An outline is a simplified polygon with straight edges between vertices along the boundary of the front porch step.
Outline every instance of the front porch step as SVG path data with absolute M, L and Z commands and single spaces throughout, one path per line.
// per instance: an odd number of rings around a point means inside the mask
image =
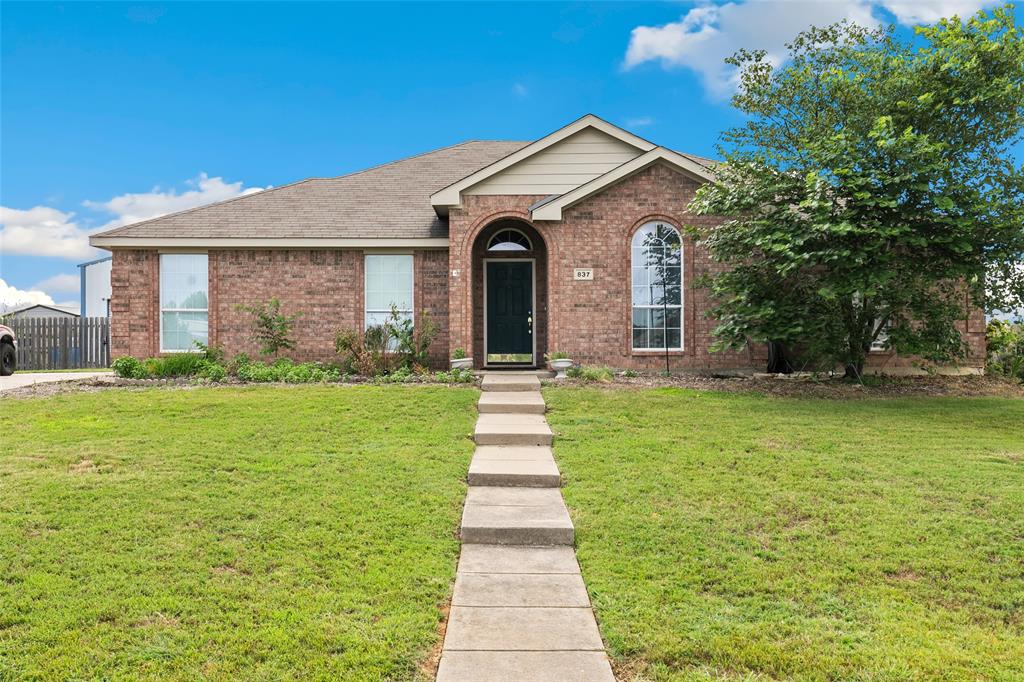
M 481 393 L 478 403 L 478 412 L 482 414 L 487 413 L 510 413 L 533 414 L 544 414 L 546 409 L 544 401 L 540 393 L 532 391 L 487 391 Z
M 468 477 L 469 486 L 535 487 L 559 488 L 561 481 L 559 471 L 554 461 L 534 460 L 498 460 L 474 458 L 470 465 Z
M 604 651 L 454 651 L 445 651 L 441 659 L 437 675 L 437 682 L 506 682 L 524 680 L 532 682 L 615 682 L 614 676 Z
M 487 413 L 479 415 L 474 434 L 475 442 L 479 445 L 551 446 L 553 438 L 552 433 L 543 415 L 531 414 L 506 414 Z
M 508 392 L 531 391 L 540 391 L 540 382 L 536 375 L 522 374 L 484 374 L 480 390 L 487 391 Z
M 495 487 L 471 486 L 468 492 L 461 525 L 461 538 L 464 543 L 475 543 L 505 545 L 571 545 L 574 540 L 574 529 L 559 490 L 554 488 Z

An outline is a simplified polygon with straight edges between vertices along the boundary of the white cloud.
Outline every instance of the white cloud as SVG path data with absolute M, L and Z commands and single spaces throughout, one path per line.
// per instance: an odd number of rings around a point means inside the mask
M 997 0 L 880 0 L 880 5 L 891 12 L 901 24 L 909 25 L 932 24 L 942 18 L 956 15 L 961 19 L 967 19 L 981 9 L 996 4 Z
M 529 93 L 527 86 L 522 83 L 514 83 L 512 90 L 513 94 L 519 97 L 526 97 Z
M 48 256 L 79 260 L 84 260 L 96 257 L 101 253 L 88 245 L 88 235 L 98 230 L 108 229 L 259 191 L 257 187 L 243 188 L 243 182 L 226 183 L 220 176 L 211 178 L 204 173 L 186 183 L 192 188 L 179 193 L 175 190 L 162 190 L 158 187 L 149 192 L 123 194 L 106 201 L 84 201 L 84 207 L 115 216 L 99 228 L 87 227 L 74 220 L 75 214 L 44 206 L 37 206 L 26 210 L 0 207 L 0 249 L 5 254 Z
M 220 176 L 211 178 L 205 173 L 201 173 L 197 178 L 187 181 L 188 185 L 195 188 L 179 193 L 174 190 L 162 191 L 158 186 L 148 193 L 130 193 L 117 196 L 105 202 L 87 201 L 83 204 L 92 209 L 108 212 L 116 216 L 100 229 L 108 229 L 149 219 L 211 203 L 217 202 L 260 191 L 265 188 L 253 187 L 243 189 L 243 182 L 226 183 Z
M 0 312 L 4 312 L 24 305 L 35 304 L 39 304 L 54 305 L 54 300 L 48 295 L 42 291 L 36 290 L 22 290 L 9 285 L 2 279 L 0 279 Z
M 829 1 L 795 0 L 788 2 L 765 0 L 749 0 L 745 2 L 729 2 L 720 5 L 703 4 L 689 10 L 678 21 L 658 26 L 639 26 L 632 31 L 623 64 L 627 70 L 647 62 L 659 62 L 664 68 L 679 67 L 691 69 L 699 75 L 707 92 L 714 98 L 724 99 L 733 93 L 738 83 L 738 72 L 723 62 L 741 48 L 765 50 L 771 62 L 779 66 L 786 57 L 785 43 L 810 26 L 825 26 L 844 19 L 866 26 L 877 26 L 880 22 L 873 12 L 881 7 L 892 13 L 903 24 L 933 23 L 941 17 L 957 15 L 964 19 L 983 7 L 994 4 L 997 0 L 841 0 Z
M 0 207 L 0 249 L 5 254 L 13 254 L 51 256 L 72 259 L 86 259 L 94 256 L 98 252 L 87 244 L 88 231 L 73 220 L 75 214 L 64 212 L 54 208 L 43 206 L 37 206 L 26 210 Z
M 818 2 L 799 0 L 791 2 L 769 2 L 753 0 L 745 3 L 730 2 L 722 5 L 701 5 L 690 10 L 678 21 L 659 26 L 641 26 L 633 29 L 624 62 L 624 68 L 629 69 L 650 61 L 660 62 L 663 67 L 682 66 L 698 72 L 707 91 L 715 98 L 727 98 L 734 90 L 739 79 L 735 68 L 724 63 L 724 59 L 742 48 L 765 50 L 773 63 L 780 64 L 785 57 L 785 43 L 811 25 L 824 26 L 846 18 L 866 26 L 879 23 L 872 16 L 870 7 L 865 1 Z
M 58 274 L 42 281 L 33 286 L 33 289 L 41 290 L 51 294 L 56 293 L 78 293 L 80 286 L 80 276 L 76 274 Z

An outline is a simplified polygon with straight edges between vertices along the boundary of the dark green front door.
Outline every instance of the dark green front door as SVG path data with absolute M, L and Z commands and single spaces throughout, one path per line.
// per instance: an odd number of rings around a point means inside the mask
M 487 364 L 533 364 L 533 263 L 528 261 L 487 261 L 486 266 L 486 308 Z

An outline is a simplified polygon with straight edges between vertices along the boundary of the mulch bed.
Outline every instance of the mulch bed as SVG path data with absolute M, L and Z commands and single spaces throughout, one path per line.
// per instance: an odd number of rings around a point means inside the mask
M 756 393 L 777 398 L 863 399 L 868 398 L 891 398 L 912 396 L 951 397 L 989 397 L 1024 398 L 1024 384 L 999 377 L 981 376 L 925 376 L 903 377 L 869 377 L 863 384 L 838 378 L 784 377 L 769 376 L 725 378 L 689 375 L 671 376 L 650 375 L 635 377 L 616 376 L 613 381 L 605 383 L 587 382 L 581 380 L 545 381 L 546 385 L 580 386 L 614 388 L 635 388 L 676 387 L 710 391 Z
M 644 375 L 636 377 L 616 376 L 612 382 L 600 383 L 573 379 L 543 381 L 547 386 L 581 386 L 614 389 L 639 389 L 663 387 L 675 387 L 709 391 L 755 393 L 777 398 L 809 398 L 840 399 L 890 398 L 911 396 L 952 397 L 999 397 L 1024 399 L 1024 384 L 998 377 L 978 376 L 871 377 L 862 384 L 837 378 L 748 377 L 725 378 L 691 375 L 669 376 Z M 203 386 L 269 385 L 226 382 L 219 384 L 200 384 L 187 380 L 145 381 L 124 380 L 113 377 L 91 377 L 58 382 L 41 383 L 0 392 L 0 398 L 32 398 L 83 392 L 93 392 L 105 390 L 142 390 L 155 387 L 167 389 L 190 389 Z M 357 380 L 327 385 L 349 385 L 363 382 Z M 283 387 L 298 387 L 309 384 L 272 384 Z M 421 385 L 415 382 L 406 385 Z

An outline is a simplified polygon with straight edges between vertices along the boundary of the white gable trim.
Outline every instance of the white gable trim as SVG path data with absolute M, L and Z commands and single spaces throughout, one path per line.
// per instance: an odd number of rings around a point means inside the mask
M 535 207 L 531 212 L 532 219 L 558 221 L 562 219 L 562 212 L 568 208 L 620 181 L 658 162 L 665 162 L 700 180 L 711 181 L 714 175 L 707 168 L 677 153 L 662 147 L 657 147 L 644 154 L 619 166 L 605 174 L 569 192 Z
M 591 114 L 589 114 L 564 127 L 448 186 L 431 195 L 431 203 L 439 215 L 446 215 L 449 208 L 461 205 L 461 195 L 462 191 L 551 146 L 588 127 L 593 128 L 633 146 L 641 152 L 648 152 L 656 148 L 654 144 L 607 122 Z

